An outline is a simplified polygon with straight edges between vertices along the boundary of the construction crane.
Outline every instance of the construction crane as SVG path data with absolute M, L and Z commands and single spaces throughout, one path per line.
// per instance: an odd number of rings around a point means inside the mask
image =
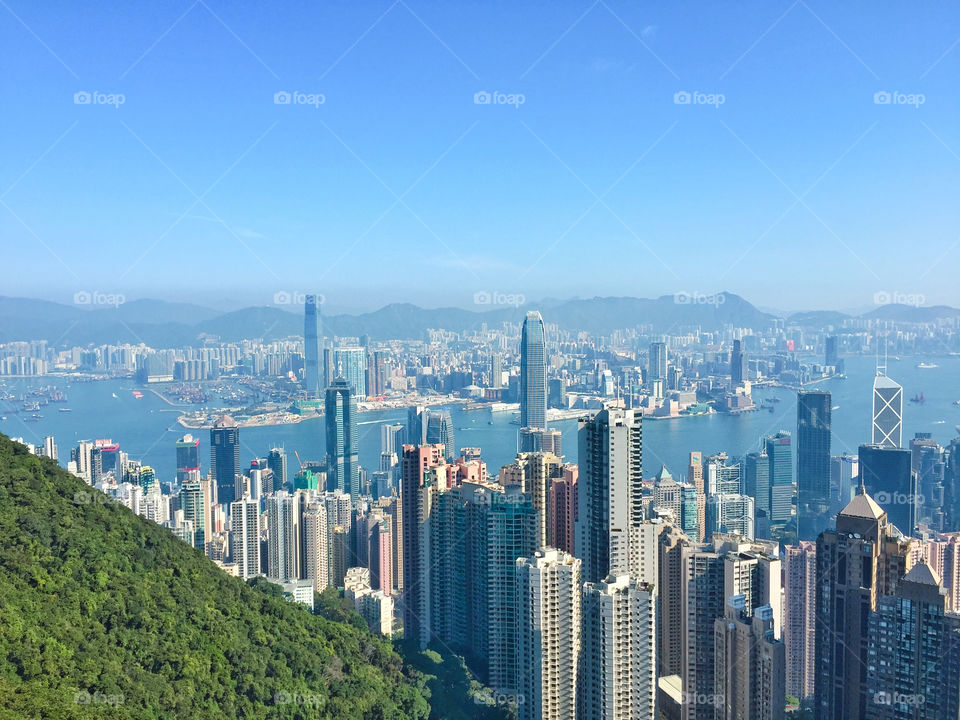
M 300 458 L 299 457 L 298 453 L 295 449 L 294 453 L 300 467 L 300 470 L 303 471 L 303 464 Z

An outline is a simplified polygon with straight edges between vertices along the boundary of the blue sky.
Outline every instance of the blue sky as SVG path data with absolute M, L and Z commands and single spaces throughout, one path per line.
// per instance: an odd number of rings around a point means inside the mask
M 361 309 L 392 301 L 471 306 L 478 291 L 499 291 L 534 298 L 733 291 L 766 308 L 869 308 L 877 292 L 921 295 L 926 302 L 959 305 L 960 175 L 960 14 L 953 3 L 779 2 L 490 2 L 228 3 L 221 0 L 90 4 L 4 0 L 0 5 L 0 90 L 4 99 L 0 137 L 0 228 L 7 268 L 0 293 L 69 301 L 78 290 L 195 301 L 223 307 L 269 303 L 278 291 L 322 292 L 331 307 Z M 301 104 L 275 104 L 276 92 L 300 93 Z M 475 104 L 477 92 L 501 93 L 499 102 Z M 75 104 L 77 92 L 98 93 L 89 104 Z

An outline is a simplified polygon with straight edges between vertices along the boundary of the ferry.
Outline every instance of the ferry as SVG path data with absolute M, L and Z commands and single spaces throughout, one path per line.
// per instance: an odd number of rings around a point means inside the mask
M 933 369 L 938 367 L 938 365 L 934 363 L 921 362 L 915 366 L 919 369 Z
M 144 396 L 143 392 L 137 391 L 133 391 L 132 394 L 134 398 L 138 399 L 142 399 Z
M 59 412 L 64 413 L 68 413 L 72 412 L 72 409 L 70 408 L 61 407 L 60 409 L 59 407 Z

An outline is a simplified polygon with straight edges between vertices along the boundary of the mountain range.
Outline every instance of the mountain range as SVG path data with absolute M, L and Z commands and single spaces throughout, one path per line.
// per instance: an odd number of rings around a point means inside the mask
M 390 304 L 370 313 L 322 316 L 322 334 L 344 337 L 368 336 L 373 340 L 400 339 L 423 339 L 430 328 L 461 332 L 521 322 L 527 310 L 542 310 L 545 322 L 567 330 L 605 334 L 616 330 L 644 326 L 659 334 L 694 329 L 717 330 L 727 325 L 757 329 L 766 328 L 777 316 L 760 310 L 738 295 L 724 292 L 708 296 L 684 294 L 668 295 L 653 299 L 626 297 L 600 297 L 510 305 L 491 304 L 497 297 L 480 297 L 477 311 L 451 307 L 427 309 L 410 304 Z M 270 340 L 303 335 L 303 321 L 297 305 L 274 305 L 250 307 L 224 313 L 196 305 L 144 299 L 111 306 L 69 305 L 39 299 L 0 297 L 0 342 L 45 340 L 57 347 L 66 347 L 118 343 L 145 344 L 155 347 L 172 347 L 195 344 L 208 337 L 230 342 L 250 338 Z M 926 322 L 940 318 L 960 318 L 960 310 L 945 306 L 918 307 L 888 303 L 857 317 L 902 322 Z M 853 316 L 833 311 L 795 312 L 786 322 L 813 328 L 832 327 Z

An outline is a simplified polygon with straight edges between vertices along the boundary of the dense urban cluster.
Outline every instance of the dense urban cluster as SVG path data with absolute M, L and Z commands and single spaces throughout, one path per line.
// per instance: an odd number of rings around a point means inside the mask
M 4 367 L 136 373 L 142 383 L 212 379 L 227 367 L 232 375 L 286 377 L 291 413 L 322 413 L 326 457 L 302 461 L 279 446 L 241 463 L 241 424 L 228 413 L 209 418 L 209 468 L 204 472 L 199 438 L 187 433 L 176 443 L 176 479 L 167 482 L 108 440 L 82 441 L 63 458 L 68 469 L 101 492 L 77 495 L 78 503 L 117 502 L 168 528 L 231 574 L 246 579 L 262 576 L 281 586 L 287 597 L 313 607 L 316 592 L 339 587 L 374 632 L 461 655 L 473 673 L 520 718 L 652 718 L 773 720 L 793 711 L 828 718 L 955 718 L 960 708 L 960 542 L 960 438 L 944 448 L 924 432 L 903 443 L 903 389 L 887 372 L 884 356 L 956 341 L 953 326 L 904 329 L 857 321 L 823 332 L 776 323 L 764 333 L 734 328 L 656 336 L 643 328 L 600 339 L 561 332 L 530 311 L 520 327 L 486 328 L 466 338 L 435 330 L 425 343 L 324 340 L 316 303 L 307 296 L 303 340 L 201 349 L 102 348 L 64 353 L 33 343 L 15 364 L 8 353 Z M 737 457 L 691 449 L 682 478 L 644 463 L 643 423 L 687 414 L 763 412 L 752 390 L 770 384 L 797 388 L 796 426 L 766 435 L 754 450 Z M 844 355 L 872 353 L 878 358 L 872 398 L 872 432 L 853 453 L 832 454 L 830 391 L 803 387 L 815 380 L 844 377 Z M 481 448 L 457 448 L 451 414 L 436 402 L 452 396 L 498 410 L 519 409 L 516 456 L 497 470 L 489 469 Z M 411 400 L 406 422 L 382 424 L 379 467 L 361 468 L 357 438 L 360 410 Z M 549 426 L 565 413 L 578 416 L 576 464 L 565 461 L 561 432 Z M 35 452 L 57 459 L 56 442 L 49 436 Z M 822 353 L 822 362 L 801 362 L 800 353 Z

